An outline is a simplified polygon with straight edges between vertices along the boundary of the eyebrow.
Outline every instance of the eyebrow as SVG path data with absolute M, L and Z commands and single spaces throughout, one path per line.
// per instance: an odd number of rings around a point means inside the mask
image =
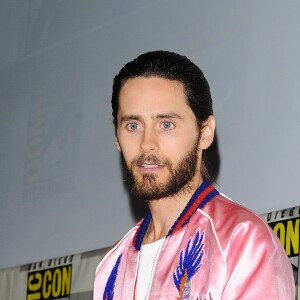
M 170 118 L 171 119 L 181 119 L 183 118 L 179 115 L 175 113 L 169 113 L 165 114 L 157 114 L 155 117 L 155 118 L 160 119 L 166 119 L 164 118 L 168 119 Z
M 180 119 L 181 121 L 182 117 L 181 116 L 175 113 L 165 113 L 163 114 L 157 114 L 150 117 L 153 119 Z M 141 121 L 143 118 L 139 115 L 126 115 L 122 117 L 121 118 L 121 122 L 129 121 L 132 120 L 136 120 Z
M 121 117 L 121 120 L 119 121 L 123 122 L 133 120 L 141 120 L 141 117 L 137 115 L 126 115 L 128 116 L 124 115 L 126 116 Z

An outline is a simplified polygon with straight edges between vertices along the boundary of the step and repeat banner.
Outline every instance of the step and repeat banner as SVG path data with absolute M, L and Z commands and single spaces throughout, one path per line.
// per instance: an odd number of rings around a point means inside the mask
M 274 231 L 279 238 L 285 249 L 290 261 L 292 265 L 294 276 L 296 291 L 296 295 L 295 299 L 300 300 L 300 272 L 299 268 L 300 262 L 299 249 L 300 229 L 299 231 L 300 215 L 300 206 L 299 206 L 288 209 L 285 209 L 268 213 L 261 215 L 261 216 L 269 225 Z
M 102 249 L 95 251 L 87 252 L 80 254 L 66 256 L 34 263 L 18 267 L 0 270 L 0 300 L 50 300 L 54 299 L 83 300 L 92 300 L 93 294 L 93 283 L 96 268 L 107 249 Z M 296 290 L 296 300 L 300 300 L 300 283 L 299 260 L 299 240 L 300 206 L 291 208 L 267 213 L 261 216 L 270 226 L 278 236 L 285 249 L 293 268 Z
M 102 249 L 97 251 L 86 252 L 81 254 L 71 255 L 43 261 L 30 264 L 19 267 L 0 270 L 0 300 L 47 300 L 53 299 L 91 300 L 93 297 L 93 284 L 96 268 L 107 249 Z

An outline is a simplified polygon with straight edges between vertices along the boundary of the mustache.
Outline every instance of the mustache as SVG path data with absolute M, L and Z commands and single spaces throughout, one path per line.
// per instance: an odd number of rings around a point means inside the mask
M 152 154 L 151 155 L 143 154 L 142 155 L 137 158 L 137 159 L 132 161 L 131 164 L 131 166 L 139 166 L 143 164 L 150 164 L 164 166 L 168 166 L 169 164 L 169 162 L 163 159 L 161 159 L 156 156 Z

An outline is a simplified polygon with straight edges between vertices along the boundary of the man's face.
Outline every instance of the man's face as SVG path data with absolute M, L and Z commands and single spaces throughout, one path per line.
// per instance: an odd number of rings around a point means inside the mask
M 147 200 L 153 200 L 174 195 L 184 188 L 195 188 L 201 183 L 200 169 L 201 157 L 202 152 L 199 146 L 200 135 L 195 116 L 186 101 L 183 85 L 179 82 L 155 77 L 137 77 L 126 82 L 120 91 L 117 133 L 117 146 L 121 153 L 125 177 L 128 181 L 135 196 Z

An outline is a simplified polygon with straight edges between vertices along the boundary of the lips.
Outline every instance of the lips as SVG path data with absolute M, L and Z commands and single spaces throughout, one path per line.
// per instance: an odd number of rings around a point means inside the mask
M 144 154 L 137 158 L 139 159 L 133 161 L 132 164 L 132 166 L 137 166 L 144 169 L 154 169 L 161 168 L 165 166 L 165 163 L 156 156 L 154 155 L 147 156 Z
M 163 167 L 163 165 L 151 164 L 147 163 L 143 163 L 139 165 L 139 167 L 147 169 L 152 169 L 159 168 Z

